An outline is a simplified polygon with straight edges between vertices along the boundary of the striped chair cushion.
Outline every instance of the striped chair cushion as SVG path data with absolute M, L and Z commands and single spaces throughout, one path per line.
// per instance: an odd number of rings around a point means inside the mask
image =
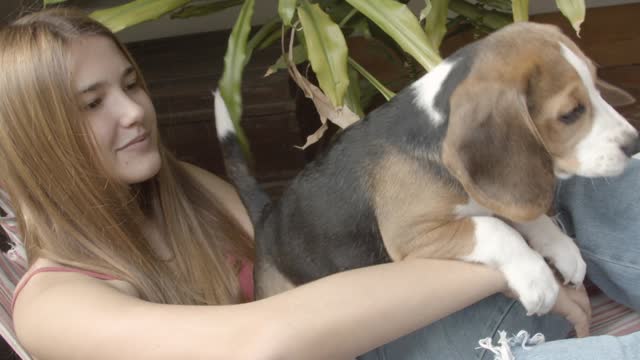
M 590 329 L 592 335 L 602 335 L 607 334 L 609 335 L 620 336 L 640 331 L 640 314 L 635 312 L 631 309 L 615 302 L 601 292 L 590 295 L 592 307 L 592 321 Z
M 11 305 L 12 295 L 16 285 L 27 269 L 27 261 L 25 251 L 17 231 L 16 220 L 13 212 L 10 206 L 7 194 L 0 187 L 0 231 L 4 231 L 4 235 L 10 246 L 10 251 L 0 253 L 0 334 L 8 344 L 20 358 L 26 360 L 31 358 L 18 342 L 13 327 L 11 316 Z

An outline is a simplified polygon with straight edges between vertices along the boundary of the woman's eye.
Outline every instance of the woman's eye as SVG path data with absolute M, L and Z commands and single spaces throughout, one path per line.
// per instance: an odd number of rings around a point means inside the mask
M 566 124 L 571 124 L 575 122 L 584 114 L 586 109 L 584 105 L 580 104 L 576 106 L 570 111 L 560 116 L 560 121 L 561 121 Z
M 88 103 L 84 106 L 84 110 L 94 110 L 98 108 L 102 103 L 102 99 L 100 98 L 98 98 Z
M 126 90 L 131 90 L 136 88 L 140 85 L 139 84 L 137 80 L 126 84 L 125 87 Z

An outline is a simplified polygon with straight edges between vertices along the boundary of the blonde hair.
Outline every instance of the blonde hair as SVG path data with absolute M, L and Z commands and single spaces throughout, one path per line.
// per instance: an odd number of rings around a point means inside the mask
M 224 209 L 214 195 L 203 188 L 163 146 L 159 143 L 162 165 L 158 174 L 144 183 L 130 186 L 109 179 L 98 158 L 90 132 L 82 119 L 68 67 L 70 43 L 75 39 L 86 36 L 103 36 L 112 40 L 132 64 L 142 79 L 138 68 L 126 49 L 108 29 L 77 10 L 56 8 L 30 14 L 5 27 L 0 33 L 0 171 L 15 208 L 29 261 L 42 257 L 67 265 L 110 274 L 134 284 L 143 299 L 160 303 L 183 304 L 224 304 L 242 301 L 237 278 L 237 261 L 242 259 L 253 260 L 253 246 L 249 237 Z M 170 262 L 159 257 L 150 246 L 142 231 L 142 222 L 150 217 L 156 220 L 173 255 Z

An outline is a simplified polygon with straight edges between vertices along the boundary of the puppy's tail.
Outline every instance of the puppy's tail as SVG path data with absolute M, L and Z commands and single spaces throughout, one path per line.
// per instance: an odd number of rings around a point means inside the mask
M 268 206 L 271 202 L 270 198 L 259 186 L 255 178 L 251 175 L 227 107 L 218 89 L 214 92 L 215 104 L 215 114 L 217 134 L 221 148 L 227 174 L 233 184 L 236 188 L 254 226 L 260 223 L 263 216 Z

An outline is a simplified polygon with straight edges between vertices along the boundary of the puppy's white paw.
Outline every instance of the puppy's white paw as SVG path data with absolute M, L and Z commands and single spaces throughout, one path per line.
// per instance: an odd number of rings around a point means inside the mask
M 531 315 L 536 314 L 541 315 L 549 312 L 557 300 L 559 290 L 559 286 L 551 270 L 541 256 L 533 252 L 525 256 L 519 257 L 501 267 L 510 288 L 517 293 L 519 299 L 527 311 L 527 315 Z
M 559 238 L 555 241 L 551 242 L 542 255 L 550 260 L 554 267 L 559 271 L 563 278 L 565 284 L 571 283 L 577 286 L 583 283 L 586 273 L 586 264 L 581 255 L 579 249 L 571 238 L 563 234 L 562 233 L 562 238 Z
M 536 251 L 551 262 L 563 277 L 565 284 L 572 283 L 579 286 L 583 281 L 586 273 L 586 265 L 574 240 L 561 231 L 559 227 L 548 216 L 542 216 L 531 222 L 513 224 L 528 240 L 529 245 Z

